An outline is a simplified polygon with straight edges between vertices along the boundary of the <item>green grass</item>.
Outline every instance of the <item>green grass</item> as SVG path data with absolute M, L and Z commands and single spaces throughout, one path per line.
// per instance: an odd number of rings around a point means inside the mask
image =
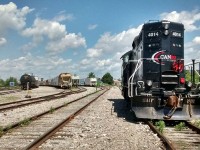
M 162 133 L 163 133 L 165 126 L 165 122 L 163 121 L 157 121 L 159 122 L 155 122 L 155 125 L 158 130 Z
M 178 123 L 180 124 L 175 125 L 175 130 L 180 131 L 182 131 L 185 127 L 185 123 L 183 122 Z
M 20 126 L 26 126 L 30 124 L 31 120 L 28 118 L 26 118 L 20 122 Z
M 49 112 L 52 114 L 55 110 L 55 108 L 51 107 Z

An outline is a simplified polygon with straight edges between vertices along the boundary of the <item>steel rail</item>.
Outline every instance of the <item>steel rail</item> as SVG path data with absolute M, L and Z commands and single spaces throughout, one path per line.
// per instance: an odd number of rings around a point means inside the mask
M 0 104 L 0 111 L 4 111 L 7 110 L 21 107 L 32 104 L 41 102 L 46 101 L 54 100 L 55 99 L 62 98 L 68 95 L 72 94 L 86 91 L 86 89 L 80 89 L 76 91 L 66 91 L 68 92 L 63 91 L 59 93 L 45 96 L 34 98 L 18 101 L 8 103 Z
M 9 127 L 5 127 L 1 130 L 5 133 L 2 134 L 4 134 L 11 130 L 12 129 L 16 128 L 21 126 L 21 119 L 20 121 L 8 126 Z M 79 100 L 95 93 L 97 93 L 95 92 L 93 93 L 91 93 L 87 95 L 81 97 L 66 103 L 57 107 L 52 108 L 55 110 L 57 110 L 70 104 L 75 102 Z M 50 110 L 43 112 L 34 116 L 27 118 L 28 119 L 31 121 L 33 121 L 45 115 L 50 113 L 52 111 Z M 102 88 L 101 90 L 103 90 Z
M 96 100 L 106 92 L 110 89 L 106 89 L 105 91 L 93 99 L 88 103 L 82 107 L 74 113 L 71 114 L 71 115 L 61 122 L 56 126 L 51 129 L 41 136 L 34 141 L 25 148 L 25 150 L 34 150 L 36 149 L 43 143 L 53 135 L 67 124 L 83 111 L 85 109 Z M 80 99 L 82 99 L 81 97 Z
M 18 89 L 16 90 L 12 90 L 0 91 L 0 95 L 4 95 L 14 93 L 20 92 L 23 91 Z
M 194 131 L 196 131 L 199 135 L 200 133 L 200 128 L 199 128 L 191 123 L 192 122 L 185 121 L 185 123 L 188 127 Z
M 158 135 L 158 136 L 163 142 L 166 147 L 167 150 L 176 150 L 176 149 L 173 144 L 173 143 L 170 142 L 163 134 L 159 132 L 153 124 L 149 121 L 145 121 L 146 124 L 150 127 L 152 131 Z
M 176 150 L 177 148 L 176 149 L 178 142 L 177 144 L 177 140 L 172 143 L 170 137 L 169 138 L 166 134 L 166 136 L 159 132 L 155 126 L 149 121 L 145 121 L 146 124 L 148 124 L 152 131 L 157 134 L 160 139 L 162 140 L 165 145 L 167 150 L 169 149 L 172 150 Z M 181 121 L 185 123 L 185 126 L 192 131 L 194 132 L 190 132 L 189 136 L 188 133 L 189 130 L 188 131 L 184 131 L 187 133 L 185 138 L 188 139 L 191 135 L 192 139 L 193 140 L 194 140 L 193 138 L 196 137 L 194 133 L 196 132 L 199 136 L 200 132 L 200 128 L 197 127 L 190 122 L 188 121 Z M 200 140 L 194 142 L 194 145 L 195 147 L 197 143 L 198 145 L 200 142 L 197 142 Z M 183 136 L 180 136 L 182 140 L 183 140 Z M 183 131 L 181 132 L 180 133 L 180 134 L 185 132 Z M 176 131 L 179 132 L 179 130 Z M 192 146 L 193 146 L 193 145 L 189 145 Z

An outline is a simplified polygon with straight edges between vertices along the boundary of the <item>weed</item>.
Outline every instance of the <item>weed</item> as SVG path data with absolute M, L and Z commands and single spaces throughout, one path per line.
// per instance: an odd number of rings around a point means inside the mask
M 175 126 L 175 130 L 180 131 L 184 129 L 185 127 L 185 123 L 183 122 L 181 122 Z
M 52 114 L 55 110 L 55 108 L 51 107 L 49 112 Z
M 64 106 L 67 106 L 69 104 L 66 102 L 64 102 Z
M 159 121 L 155 123 L 156 128 L 157 128 L 162 134 L 165 127 L 165 122 L 163 121 Z
M 21 126 L 25 126 L 29 124 L 30 124 L 31 120 L 28 118 L 26 118 L 20 122 L 20 123 Z
M 4 132 L 3 129 L 4 128 L 0 126 L 0 136 L 2 136 Z

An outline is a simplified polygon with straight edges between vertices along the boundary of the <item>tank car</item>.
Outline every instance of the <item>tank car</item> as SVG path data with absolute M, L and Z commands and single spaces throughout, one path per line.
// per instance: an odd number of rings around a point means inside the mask
M 60 73 L 59 75 L 52 79 L 48 79 L 47 82 L 48 85 L 62 88 L 71 88 L 72 86 L 72 75 L 69 73 Z
M 26 89 L 38 88 L 39 86 L 39 82 L 38 77 L 28 74 L 25 74 L 20 77 L 21 88 L 25 90 Z
M 199 84 L 193 84 L 185 79 L 184 68 L 184 25 L 180 23 L 163 20 L 161 21 L 149 22 L 144 24 L 138 36 L 135 37 L 132 44 L 132 50 L 128 51 L 121 57 L 122 61 L 122 94 L 126 100 L 127 104 L 134 113 L 137 118 L 156 119 L 185 120 L 200 118 L 200 99 Z

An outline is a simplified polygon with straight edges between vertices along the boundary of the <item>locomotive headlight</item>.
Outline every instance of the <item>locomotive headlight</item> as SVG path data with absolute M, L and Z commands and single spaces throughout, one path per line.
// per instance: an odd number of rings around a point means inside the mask
M 165 24 L 164 25 L 164 29 L 167 29 L 165 30 L 169 29 L 169 24 L 167 23 Z
M 162 22 L 162 26 L 164 30 L 163 33 L 165 36 L 169 35 L 169 23 L 171 22 Z
M 164 35 L 167 35 L 165 36 L 169 35 L 169 30 L 164 30 Z

